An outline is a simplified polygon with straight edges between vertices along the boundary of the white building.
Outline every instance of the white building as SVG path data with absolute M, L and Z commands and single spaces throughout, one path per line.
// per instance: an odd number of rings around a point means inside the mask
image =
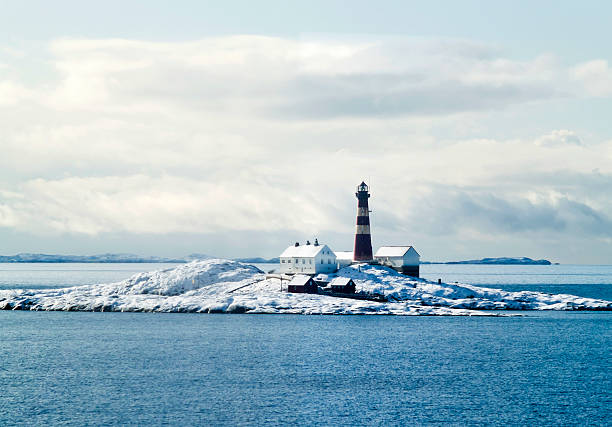
M 335 251 L 337 265 L 339 269 L 343 268 L 352 264 L 353 260 L 353 251 Z
M 379 248 L 373 258 L 382 265 L 385 265 L 405 274 L 415 277 L 419 277 L 420 254 L 411 246 L 384 246 Z
M 301 245 L 298 243 L 288 247 L 280 256 L 280 273 L 304 273 L 308 274 L 327 273 L 333 272 L 337 270 L 336 260 L 336 256 L 332 250 L 326 245 L 312 244 Z

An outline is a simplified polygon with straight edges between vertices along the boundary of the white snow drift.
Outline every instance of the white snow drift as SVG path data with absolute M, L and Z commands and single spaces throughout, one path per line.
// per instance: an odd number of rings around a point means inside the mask
M 351 277 L 359 290 L 384 294 L 390 302 L 379 302 L 327 296 L 281 292 L 279 279 L 267 279 L 262 271 L 253 266 L 228 260 L 211 259 L 189 263 L 170 269 L 137 274 L 126 280 L 114 283 L 45 290 L 0 290 L 0 309 L 27 310 L 106 311 L 195 312 L 329 314 L 457 315 L 477 315 L 490 314 L 481 310 L 612 310 L 612 302 L 569 295 L 553 295 L 535 292 L 508 292 L 462 284 L 440 284 L 421 279 L 407 277 L 385 267 L 366 265 L 348 266 L 335 274 L 320 277 L 329 278 L 336 276 Z

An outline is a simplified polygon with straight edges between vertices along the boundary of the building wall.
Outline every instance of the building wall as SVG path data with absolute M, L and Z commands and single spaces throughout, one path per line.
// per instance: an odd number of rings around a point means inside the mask
M 345 286 L 335 285 L 331 285 L 330 287 L 332 291 L 332 292 L 341 293 L 351 294 L 355 293 L 356 289 L 356 287 L 354 283 L 352 283 Z
M 309 274 L 326 273 L 330 273 L 337 270 L 336 257 L 332 250 L 325 246 L 315 257 L 282 257 L 280 260 L 280 273 L 304 273 Z
M 336 257 L 335 253 L 331 249 L 325 245 L 323 250 L 315 257 L 316 263 L 316 273 L 329 273 L 333 272 L 337 270 Z
M 319 254 L 316 258 L 316 273 L 329 273 L 333 272 L 337 270 L 336 258 L 332 251 L 331 255 L 325 254 Z
M 377 257 L 376 260 L 381 264 L 390 267 L 403 274 L 414 277 L 419 277 L 419 264 L 413 265 L 408 265 L 404 264 L 404 259 L 401 257 Z M 412 261 L 415 258 L 411 258 Z
M 291 293 L 305 293 L 316 294 L 318 289 L 317 288 L 316 284 L 313 283 L 315 282 L 311 282 L 305 285 L 293 285 L 289 284 L 288 287 L 288 292 Z
M 389 266 L 393 268 L 400 268 L 404 266 L 420 266 L 420 257 L 414 248 L 410 248 L 403 256 L 391 257 L 375 257 L 375 259 L 383 265 Z
M 404 266 L 399 270 L 402 274 L 413 277 L 420 277 L 419 265 L 414 265 L 412 266 Z
M 331 273 L 336 271 L 337 269 L 337 265 L 334 259 L 331 264 L 317 264 L 317 268 L 316 273 Z
M 317 272 L 316 265 L 316 259 L 311 257 L 310 258 L 294 257 L 296 258 L 290 257 L 292 258 L 281 258 L 280 263 L 280 271 L 283 273 L 304 273 L 313 274 Z
M 412 248 L 404 254 L 403 261 L 403 265 L 408 266 L 416 266 L 420 265 L 420 257 L 416 251 Z
M 401 268 L 404 263 L 404 259 L 401 257 L 375 257 L 378 262 L 383 265 L 395 268 Z

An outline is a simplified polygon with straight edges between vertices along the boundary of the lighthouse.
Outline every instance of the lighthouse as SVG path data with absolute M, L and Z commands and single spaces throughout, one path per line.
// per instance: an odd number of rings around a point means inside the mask
M 358 200 L 357 211 L 355 242 L 353 254 L 353 260 L 360 262 L 373 260 L 372 248 L 370 230 L 369 213 L 368 200 L 370 196 L 368 187 L 363 181 L 357 188 L 356 196 Z

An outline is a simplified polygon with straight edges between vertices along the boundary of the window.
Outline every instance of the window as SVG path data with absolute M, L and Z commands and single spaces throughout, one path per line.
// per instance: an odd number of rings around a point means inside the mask
M 281 263 L 285 263 L 285 260 L 281 260 Z
M 302 264 L 305 264 L 305 259 L 302 259 Z
M 324 262 L 322 258 L 321 260 L 321 264 L 325 263 Z
M 327 262 L 329 264 L 331 264 L 331 259 L 328 259 Z
M 312 264 L 312 259 L 309 259 L 309 263 Z

